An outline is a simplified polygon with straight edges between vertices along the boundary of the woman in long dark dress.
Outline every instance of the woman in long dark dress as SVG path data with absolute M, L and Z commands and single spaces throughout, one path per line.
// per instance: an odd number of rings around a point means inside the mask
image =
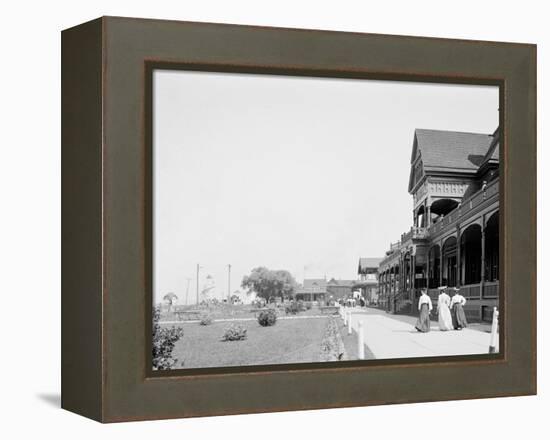
M 458 289 L 456 287 L 454 290 L 455 293 L 452 298 L 451 303 L 451 310 L 452 320 L 453 326 L 455 330 L 460 330 L 467 327 L 468 325 L 463 307 L 466 303 L 466 299 L 458 293 Z
M 420 296 L 418 305 L 419 313 L 419 317 L 416 323 L 415 328 L 420 332 L 430 332 L 430 313 L 433 307 L 432 302 L 425 289 L 423 288 L 421 298 Z

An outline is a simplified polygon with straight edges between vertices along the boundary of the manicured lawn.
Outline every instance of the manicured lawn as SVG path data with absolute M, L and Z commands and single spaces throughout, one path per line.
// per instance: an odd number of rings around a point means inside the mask
M 202 314 L 210 316 L 213 320 L 222 319 L 231 319 L 254 318 L 256 307 L 249 305 L 227 305 L 209 306 L 187 306 L 181 307 L 181 310 L 196 311 L 200 311 Z M 296 316 L 308 316 L 321 315 L 321 312 L 318 307 L 313 307 L 313 308 L 299 312 Z M 172 312 L 163 312 L 161 315 L 161 321 L 177 321 L 178 319 L 176 315 Z M 275 309 L 279 317 L 294 316 L 286 313 L 284 307 L 280 307 Z M 198 316 L 192 315 L 187 319 L 196 320 Z
M 247 328 L 247 338 L 242 341 L 222 341 L 224 330 L 231 324 L 226 322 L 215 322 L 208 326 L 202 326 L 196 323 L 181 324 L 185 334 L 182 339 L 176 343 L 173 356 L 184 362 L 183 368 L 196 368 L 249 365 L 312 362 L 319 362 L 321 340 L 326 326 L 328 322 L 328 318 L 310 318 L 308 319 L 280 319 L 273 327 L 262 327 L 255 321 L 249 321 L 237 322 Z

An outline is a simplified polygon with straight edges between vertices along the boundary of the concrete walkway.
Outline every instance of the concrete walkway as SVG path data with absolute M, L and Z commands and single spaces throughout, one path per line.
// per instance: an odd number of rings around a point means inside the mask
M 359 320 L 363 323 L 365 343 L 372 352 L 376 359 L 388 359 L 418 357 L 487 354 L 489 350 L 490 340 L 490 333 L 467 328 L 460 331 L 440 331 L 438 325 L 432 321 L 431 326 L 431 331 L 427 333 L 420 333 L 414 327 L 414 323 L 404 322 L 378 310 L 368 309 L 351 309 L 352 315 L 352 328 L 357 332 Z

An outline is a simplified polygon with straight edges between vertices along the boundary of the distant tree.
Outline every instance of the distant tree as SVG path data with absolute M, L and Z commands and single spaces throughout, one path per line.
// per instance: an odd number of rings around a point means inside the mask
M 171 305 L 177 301 L 178 297 L 172 292 L 170 292 L 165 295 L 164 294 L 163 300 L 167 302 L 167 303 Z
M 250 275 L 244 277 L 241 284 L 242 288 L 248 289 L 248 292 L 256 292 L 257 296 L 263 298 L 268 301 L 272 298 L 280 297 L 283 299 L 286 297 L 293 297 L 297 284 L 290 272 L 283 270 L 270 270 L 265 267 L 258 267 L 253 269 Z

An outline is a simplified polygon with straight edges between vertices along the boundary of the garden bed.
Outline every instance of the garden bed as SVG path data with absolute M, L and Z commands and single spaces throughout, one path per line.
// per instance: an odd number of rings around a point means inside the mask
M 183 323 L 184 336 L 176 344 L 173 355 L 184 362 L 183 368 L 197 368 L 250 365 L 281 364 L 311 362 L 319 362 L 319 355 L 321 343 L 329 318 L 319 318 L 278 320 L 274 326 L 268 327 L 261 327 L 257 321 L 243 321 L 238 323 L 247 329 L 247 336 L 245 340 L 239 341 L 222 341 L 222 336 L 229 323 L 217 322 L 207 326 L 202 326 L 195 323 Z

